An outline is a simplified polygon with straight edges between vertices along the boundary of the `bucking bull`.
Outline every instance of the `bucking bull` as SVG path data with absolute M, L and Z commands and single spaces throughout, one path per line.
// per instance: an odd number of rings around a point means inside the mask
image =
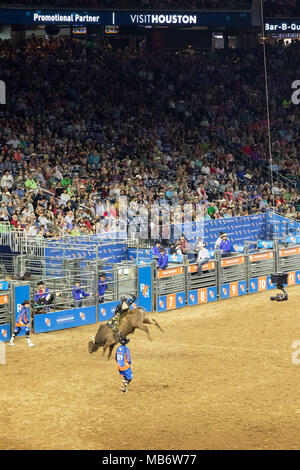
M 151 339 L 148 327 L 144 324 L 155 324 L 163 333 L 163 330 L 155 319 L 151 320 L 148 313 L 142 307 L 138 307 L 129 311 L 121 321 L 119 329 L 123 337 L 134 333 L 135 329 L 139 329 L 146 332 L 150 341 Z M 88 350 L 90 354 L 96 351 L 101 347 L 103 347 L 103 357 L 107 348 L 109 348 L 109 350 L 107 358 L 110 358 L 114 347 L 118 342 L 111 327 L 106 323 L 100 325 L 96 335 L 92 337 L 88 344 Z

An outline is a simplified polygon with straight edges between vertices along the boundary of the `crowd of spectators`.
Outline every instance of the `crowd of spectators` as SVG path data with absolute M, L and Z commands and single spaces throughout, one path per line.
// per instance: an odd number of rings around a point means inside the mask
M 11 5 L 22 4 L 31 6 L 46 7 L 48 6 L 53 7 L 68 8 L 73 7 L 88 8 L 117 8 L 128 9 L 132 8 L 147 9 L 212 9 L 247 9 L 251 7 L 252 0 L 171 0 L 23 0 L 15 1 L 5 0 L 4 4 Z
M 280 45 L 268 48 L 271 126 L 274 183 L 272 189 L 269 178 L 268 133 L 266 117 L 263 58 L 260 46 L 254 51 L 227 50 L 180 53 L 168 50 L 152 51 L 144 47 L 118 49 L 101 40 L 87 46 L 82 41 L 57 39 L 48 40 L 31 37 L 16 47 L 9 41 L 0 41 L 1 78 L 7 83 L 8 103 L 0 115 L 0 221 L 23 230 L 30 236 L 51 237 L 69 233 L 75 235 L 109 231 L 118 224 L 118 196 L 128 196 L 128 221 L 147 216 L 154 204 L 169 204 L 173 207 L 187 203 L 204 206 L 205 219 L 249 215 L 274 207 L 285 215 L 299 218 L 300 210 L 299 187 L 300 118 L 299 108 L 290 102 L 291 84 L 294 78 L 296 58 L 300 47 L 295 43 L 286 48 Z M 295 182 L 299 188 L 290 189 L 276 180 L 279 174 Z M 171 215 L 171 222 L 180 222 L 173 211 Z
M 285 18 L 292 17 L 300 17 L 300 6 L 298 0 L 265 0 L 264 5 L 264 17 L 281 17 Z

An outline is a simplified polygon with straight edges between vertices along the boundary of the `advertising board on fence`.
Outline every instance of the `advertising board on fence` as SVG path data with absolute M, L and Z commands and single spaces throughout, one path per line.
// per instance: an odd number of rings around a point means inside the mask
M 44 314 L 39 314 L 34 316 L 34 332 L 39 333 L 52 331 L 91 324 L 96 322 L 96 306 L 89 306 L 87 307 L 77 308 L 61 311 Z
M 157 297 L 157 303 L 156 310 L 159 312 L 185 307 L 186 303 L 186 296 L 185 292 L 180 292 L 178 293 L 170 294 Z
M 113 316 L 115 312 L 117 304 L 118 306 L 119 301 L 111 301 L 113 302 L 108 302 L 100 304 L 99 305 L 98 317 L 98 321 L 106 321 L 113 317 Z
M 149 266 L 140 266 L 138 269 L 138 305 L 145 308 L 146 311 L 151 312 L 153 307 L 152 302 L 152 268 L 149 264 Z
M 9 324 L 4 324 L 0 326 L 0 341 L 9 341 L 11 336 L 11 328 Z

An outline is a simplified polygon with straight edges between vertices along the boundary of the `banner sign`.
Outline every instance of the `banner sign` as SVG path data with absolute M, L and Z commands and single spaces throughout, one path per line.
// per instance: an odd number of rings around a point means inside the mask
M 151 265 L 147 266 L 140 266 L 138 269 L 138 305 L 145 308 L 149 312 L 153 311 L 152 298 L 152 269 Z
M 295 255 L 299 255 L 300 253 L 300 247 L 294 247 L 296 248 L 284 249 L 279 251 L 279 257 L 283 257 Z
M 257 253 L 249 256 L 250 263 L 251 262 L 252 262 L 269 259 L 273 259 L 274 255 L 274 252 L 272 251 L 267 252 Z
M 0 281 L 0 288 L 1 292 L 3 290 L 5 291 L 9 289 L 9 283 L 6 281 Z
M 86 241 L 80 237 L 77 237 L 76 241 L 73 240 L 66 243 L 63 240 L 55 242 L 50 242 L 45 249 L 46 276 L 57 276 L 61 275 L 63 259 L 68 258 L 80 261 L 80 259 L 89 260 L 95 260 L 98 255 L 98 259 L 104 259 L 109 263 L 118 263 L 127 259 L 127 246 L 124 242 L 101 245 L 95 245 L 95 242 L 91 241 Z
M 283 216 L 270 211 L 268 211 L 266 218 L 266 234 L 268 239 L 273 239 L 274 237 L 278 238 L 282 237 L 283 240 L 286 236 L 293 237 L 300 236 L 300 222 L 287 218 Z
M 190 306 L 197 305 L 209 302 L 212 302 L 217 300 L 217 286 L 211 286 L 213 287 L 202 288 L 194 290 L 190 290 L 188 294 L 188 305 Z
M 11 337 L 11 329 L 10 324 L 4 324 L 0 326 L 0 341 L 6 342 L 4 341 L 9 341 Z
M 251 278 L 249 282 L 248 292 L 249 294 L 254 293 L 261 292 L 275 288 L 275 285 L 272 283 L 270 274 L 267 276 L 262 276 L 255 278 Z
M 139 11 L 135 10 L 131 11 L 111 11 L 107 10 L 103 11 L 91 10 L 39 9 L 8 9 L 2 8 L 0 11 L 0 23 L 5 24 L 46 24 L 69 25 L 116 25 L 149 26 L 194 26 L 198 25 L 207 26 L 223 26 L 230 25 L 243 26 L 251 24 L 251 12 L 223 11 L 185 11 L 183 12 L 175 10 L 166 11 L 156 10 Z
M 63 311 L 53 312 L 45 314 L 38 314 L 34 316 L 34 333 L 40 333 L 64 329 L 95 323 L 96 321 L 96 306 L 89 306 L 88 307 L 76 308 Z
M 300 18 L 286 19 L 275 18 L 266 19 L 264 27 L 265 27 L 265 32 L 278 32 L 291 33 L 300 32 Z
M 106 321 L 113 317 L 115 313 L 116 307 L 118 305 L 119 301 L 111 301 L 113 302 L 108 302 L 101 304 L 99 304 L 98 319 L 98 321 L 103 322 L 101 321 Z
M 182 266 L 180 267 L 172 268 L 164 270 L 159 270 L 157 273 L 157 277 L 160 278 L 164 278 L 177 275 L 182 275 L 184 272 L 184 267 Z
M 227 283 L 221 285 L 221 296 L 220 294 L 221 299 L 225 299 L 243 295 L 247 294 L 247 284 L 246 280 L 242 281 L 238 281 Z
M 219 219 L 207 221 L 204 222 L 204 241 L 208 250 L 213 250 L 216 241 L 221 231 L 227 233 L 232 245 L 243 245 L 245 241 L 255 241 L 265 238 L 266 228 L 266 214 L 259 214 L 259 215 L 240 217 L 236 217 L 225 219 Z M 192 240 L 195 241 L 195 235 Z
M 251 24 L 251 14 L 247 12 L 219 12 L 215 10 L 213 12 L 197 11 L 190 12 L 186 11 L 182 12 L 178 11 L 151 11 L 135 11 L 131 12 L 119 11 L 115 13 L 115 23 L 111 24 L 123 25 L 154 26 L 194 26 L 198 25 L 207 26 L 217 26 L 234 25 L 239 26 Z
M 178 292 L 180 293 L 176 293 L 167 295 L 159 296 L 157 299 L 157 303 L 156 308 L 157 312 L 161 312 L 163 311 L 181 308 L 185 306 L 186 304 L 186 297 L 185 292 Z
M 23 285 L 19 286 L 14 286 L 14 323 L 15 323 L 19 313 L 21 311 L 22 307 L 22 303 L 26 300 L 30 300 L 30 286 L 28 285 Z M 19 334 L 19 336 L 21 336 L 25 335 L 25 332 L 21 330 Z M 29 323 L 30 321 L 30 308 L 29 310 Z
M 202 266 L 202 271 L 213 270 L 215 269 L 216 265 L 216 263 L 214 262 L 209 262 L 203 265 Z M 198 272 L 198 264 L 188 265 L 188 272 L 190 273 L 194 273 Z

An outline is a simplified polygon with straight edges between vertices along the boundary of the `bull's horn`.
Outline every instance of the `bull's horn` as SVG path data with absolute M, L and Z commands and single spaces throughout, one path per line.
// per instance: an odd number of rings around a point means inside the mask
M 91 339 L 94 344 L 95 342 L 95 336 L 92 336 Z

